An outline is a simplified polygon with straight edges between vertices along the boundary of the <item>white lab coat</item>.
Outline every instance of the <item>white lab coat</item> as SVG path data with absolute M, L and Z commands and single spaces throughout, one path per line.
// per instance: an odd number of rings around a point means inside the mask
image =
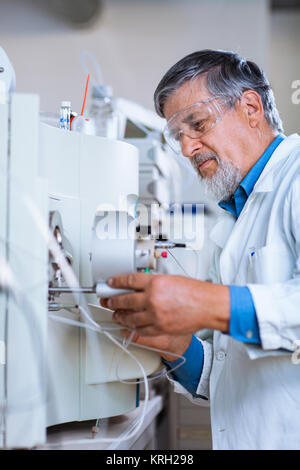
M 255 305 L 262 344 L 258 346 L 239 342 L 228 335 L 213 331 L 213 342 L 201 339 L 204 349 L 204 366 L 197 393 L 210 398 L 213 449 L 300 449 L 300 366 L 292 362 L 292 353 L 297 347 L 293 342 L 300 339 L 300 137 L 295 133 L 279 144 L 260 176 L 237 221 L 231 214 L 224 211 L 210 235 L 216 246 L 210 280 L 227 285 L 248 285 Z M 195 404 L 206 405 L 208 401 L 193 398 L 179 383 L 175 382 L 175 390 L 186 394 Z

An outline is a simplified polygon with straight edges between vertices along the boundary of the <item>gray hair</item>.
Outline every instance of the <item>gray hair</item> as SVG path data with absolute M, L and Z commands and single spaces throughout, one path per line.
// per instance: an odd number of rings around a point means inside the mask
M 154 94 L 154 101 L 156 112 L 162 117 L 164 117 L 163 110 L 164 105 L 168 97 L 174 93 L 181 85 L 190 80 L 194 79 L 204 73 L 206 77 L 207 88 L 211 95 L 220 99 L 230 108 L 234 107 L 237 100 L 241 98 L 243 92 L 250 89 L 256 91 L 259 95 L 261 99 L 264 111 L 265 118 L 272 129 L 279 132 L 283 132 L 282 122 L 277 109 L 273 92 L 269 82 L 263 70 L 255 63 L 247 60 L 236 53 L 230 51 L 214 50 L 205 49 L 186 56 L 171 67 L 163 77 L 157 87 Z

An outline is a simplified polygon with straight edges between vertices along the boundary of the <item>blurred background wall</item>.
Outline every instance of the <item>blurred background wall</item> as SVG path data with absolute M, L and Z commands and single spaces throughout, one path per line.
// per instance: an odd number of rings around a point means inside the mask
M 282 119 L 285 132 L 287 135 L 294 132 L 300 133 L 300 104 L 292 103 L 292 95 L 295 90 L 291 87 L 293 81 L 300 79 L 300 2 L 294 2 L 297 8 L 277 9 L 271 13 L 270 18 L 271 22 L 270 37 L 270 48 L 269 52 L 270 62 L 269 77 L 274 90 L 277 104 Z
M 152 97 L 155 87 L 166 70 L 178 60 L 190 52 L 204 48 L 232 49 L 258 62 L 266 71 L 272 84 L 287 135 L 299 130 L 300 105 L 292 104 L 292 82 L 300 78 L 300 9 L 298 0 L 0 0 L 0 43 L 11 57 L 17 73 L 17 91 L 22 92 L 34 92 L 40 95 L 42 111 L 58 112 L 61 100 L 71 100 L 73 110 L 80 111 L 85 81 L 85 76 L 80 61 L 80 53 L 84 48 L 93 53 L 101 67 L 105 83 L 112 85 L 116 96 L 127 98 L 153 109 Z M 79 25 L 80 18 L 95 13 L 91 21 Z
M 291 82 L 300 78 L 300 9 L 296 0 L 101 0 L 0 0 L 0 44 L 6 49 L 14 64 L 17 74 L 18 91 L 35 92 L 41 94 L 41 110 L 57 112 L 61 99 L 71 99 L 74 109 L 80 109 L 84 83 L 84 74 L 79 60 L 80 50 L 86 49 L 92 52 L 100 63 L 105 81 L 113 86 L 116 95 L 131 99 L 151 108 L 153 92 L 163 73 L 176 61 L 188 53 L 203 48 L 232 49 L 258 62 L 267 72 L 274 89 L 287 134 L 299 130 L 299 108 L 291 100 Z M 94 20 L 84 25 L 79 25 L 77 15 L 83 17 L 86 11 L 92 14 L 92 8 L 98 3 Z M 86 6 L 80 12 L 80 3 Z
M 100 63 L 105 81 L 113 86 L 116 95 L 131 99 L 152 108 L 153 92 L 163 73 L 176 61 L 190 52 L 204 48 L 234 49 L 247 56 L 253 58 L 265 67 L 268 61 L 269 51 L 269 13 L 267 0 L 102 0 L 99 14 L 91 25 L 79 27 L 68 22 L 51 0 L 0 0 L 0 41 L 12 59 L 17 72 L 18 90 L 38 92 L 41 96 L 42 110 L 57 111 L 61 99 L 70 99 L 75 107 L 80 107 L 84 82 L 84 76 L 80 63 L 79 56 L 81 49 L 87 49 L 93 53 Z

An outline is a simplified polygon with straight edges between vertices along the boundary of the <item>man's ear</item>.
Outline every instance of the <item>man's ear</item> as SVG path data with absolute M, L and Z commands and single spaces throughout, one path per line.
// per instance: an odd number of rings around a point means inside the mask
M 248 120 L 249 126 L 252 128 L 258 127 L 258 126 L 264 117 L 264 111 L 260 95 L 256 91 L 252 90 L 246 90 L 242 95 L 240 101 L 240 105 L 243 112 Z

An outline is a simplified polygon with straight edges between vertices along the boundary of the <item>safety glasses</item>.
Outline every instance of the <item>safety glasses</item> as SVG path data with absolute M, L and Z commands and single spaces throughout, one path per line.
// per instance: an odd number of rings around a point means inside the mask
M 178 154 L 181 154 L 181 135 L 183 134 L 193 139 L 199 138 L 215 126 L 225 113 L 225 106 L 218 103 L 215 98 L 209 98 L 203 101 L 195 103 L 182 109 L 170 118 L 163 132 L 164 138 L 173 151 Z

